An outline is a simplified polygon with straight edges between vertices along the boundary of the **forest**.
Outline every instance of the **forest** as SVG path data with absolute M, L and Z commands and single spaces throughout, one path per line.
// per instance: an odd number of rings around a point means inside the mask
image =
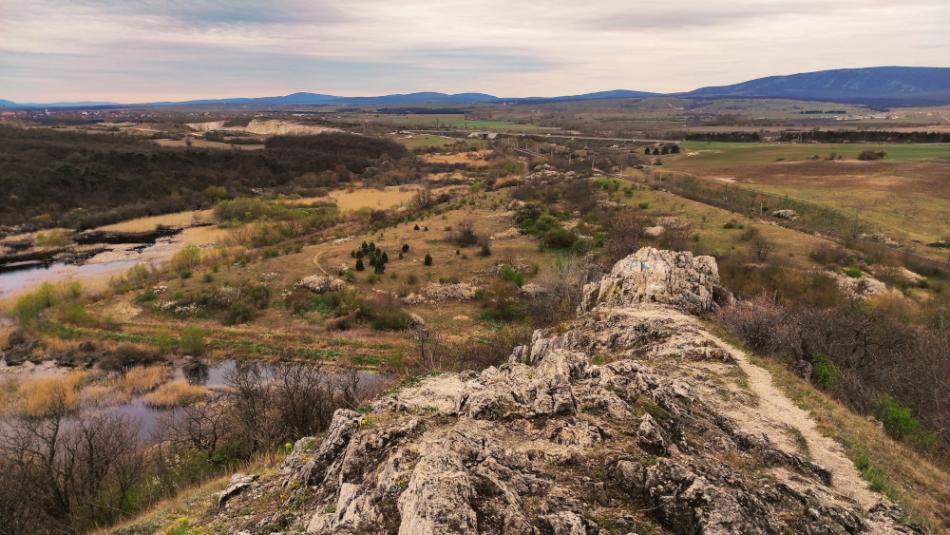
M 59 226 L 89 228 L 129 218 L 206 207 L 222 196 L 248 195 L 258 188 L 294 191 L 300 176 L 310 174 L 310 185 L 320 173 L 331 173 L 331 178 L 324 177 L 321 183 L 345 181 L 374 169 L 374 165 L 384 160 L 398 160 L 408 154 L 404 147 L 393 142 L 345 133 L 324 134 L 313 136 L 281 136 L 270 138 L 263 151 L 163 148 L 149 141 L 131 137 L 74 133 L 43 129 L 23 129 L 0 125 L 0 225 L 20 224 L 29 229 Z

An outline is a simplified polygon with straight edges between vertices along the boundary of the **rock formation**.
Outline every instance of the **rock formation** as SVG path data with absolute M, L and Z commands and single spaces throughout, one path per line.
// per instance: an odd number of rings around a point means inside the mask
M 739 351 L 708 333 L 695 315 L 716 308 L 718 276 L 714 259 L 644 248 L 619 262 L 601 282 L 587 285 L 577 321 L 535 334 L 529 346 L 516 348 L 506 364 L 479 372 L 434 375 L 377 400 L 366 414 L 340 409 L 323 439 L 301 439 L 277 475 L 232 498 L 215 521 L 233 531 L 424 535 L 480 533 L 586 535 L 601 533 L 754 534 L 807 533 L 914 533 L 896 520 L 901 513 L 883 497 L 866 490 L 850 464 L 830 441 L 803 424 L 811 453 L 798 450 L 783 417 L 808 419 L 785 398 L 776 399 L 766 372 L 750 368 Z M 263 515 L 238 516 L 242 500 L 277 499 L 282 504 Z M 752 388 L 735 379 L 749 372 L 748 381 L 765 386 Z

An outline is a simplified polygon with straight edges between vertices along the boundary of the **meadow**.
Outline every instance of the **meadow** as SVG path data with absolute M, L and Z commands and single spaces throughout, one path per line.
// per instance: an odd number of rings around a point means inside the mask
M 721 188 L 741 188 L 769 195 L 764 204 L 774 209 L 798 202 L 837 211 L 841 223 L 850 218 L 870 232 L 882 232 L 894 239 L 931 243 L 950 237 L 950 144 L 786 144 L 685 142 L 682 154 L 666 158 L 663 168 L 713 181 Z M 886 154 L 882 160 L 862 161 L 856 159 L 862 151 L 882 151 Z M 828 228 L 841 233 L 845 228 Z

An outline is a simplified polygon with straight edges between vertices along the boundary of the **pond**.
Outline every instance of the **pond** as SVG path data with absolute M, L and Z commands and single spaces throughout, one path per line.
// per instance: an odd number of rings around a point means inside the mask
M 226 390 L 229 375 L 242 366 L 258 366 L 266 378 L 275 370 L 275 365 L 269 364 L 228 359 L 222 361 L 208 362 L 192 361 L 188 364 L 175 362 L 170 380 L 183 379 L 190 383 L 203 386 L 212 392 Z M 122 417 L 137 427 L 140 440 L 145 443 L 152 439 L 162 420 L 162 416 L 169 413 L 170 409 L 157 408 L 146 405 L 143 394 L 118 404 L 95 407 L 80 408 L 81 414 L 88 415 L 97 414 Z M 54 377 L 68 374 L 75 369 L 55 366 L 51 361 L 38 364 L 27 363 L 23 365 L 10 367 L 0 362 L 0 378 Z M 370 370 L 358 370 L 357 394 L 361 397 L 368 396 L 381 392 L 393 377 Z M 327 382 L 331 384 L 342 384 L 346 377 L 344 373 L 333 371 L 325 372 Z

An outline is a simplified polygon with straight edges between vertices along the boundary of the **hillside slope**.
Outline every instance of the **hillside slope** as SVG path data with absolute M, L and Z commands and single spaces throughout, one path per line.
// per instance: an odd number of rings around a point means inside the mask
M 950 68 L 906 67 L 875 67 L 871 68 L 838 69 L 779 76 L 770 76 L 731 85 L 701 88 L 684 94 L 693 97 L 759 97 L 850 102 L 877 102 L 897 104 L 902 103 L 950 102 Z
M 277 475 L 257 482 L 237 475 L 206 526 L 213 532 L 399 533 L 404 534 L 484 533 L 563 534 L 620 533 L 917 533 L 900 522 L 901 511 L 881 495 L 870 492 L 838 445 L 818 433 L 812 420 L 772 386 L 767 373 L 748 364 L 740 351 L 707 332 L 695 316 L 730 298 L 720 287 L 714 259 L 646 248 L 620 261 L 602 281 L 586 285 L 577 321 L 534 336 L 531 346 L 516 348 L 506 365 L 478 373 L 434 375 L 379 400 L 364 414 L 340 409 L 324 439 L 299 440 Z

